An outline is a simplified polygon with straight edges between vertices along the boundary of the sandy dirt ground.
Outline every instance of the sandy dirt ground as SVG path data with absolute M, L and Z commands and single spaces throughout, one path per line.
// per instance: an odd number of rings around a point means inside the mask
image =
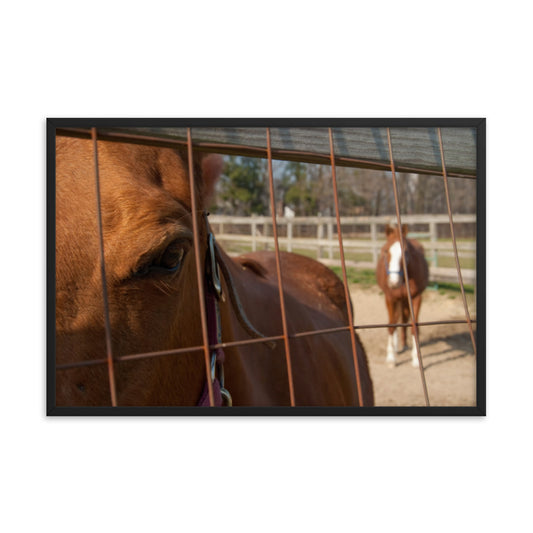
M 475 378 L 476 372 L 475 359 L 469 330 L 466 324 L 441 325 L 419 327 L 420 346 L 430 406 L 475 406 L 476 402 Z M 425 406 L 425 402 L 420 369 L 411 367 L 411 339 L 410 330 L 406 331 L 409 348 L 398 355 L 397 365 L 390 369 L 385 362 L 388 333 L 387 329 L 378 329 L 358 329 L 358 334 L 365 348 L 369 361 L 371 376 L 373 381 L 376 406 Z M 436 290 L 426 289 L 418 321 L 433 321 L 459 319 L 464 319 L 465 315 L 463 301 L 460 293 L 440 293 Z M 388 319 L 384 297 L 377 287 L 364 289 L 352 285 L 351 294 L 354 305 L 356 325 L 387 323 Z M 475 317 L 474 295 L 466 295 L 471 318 Z

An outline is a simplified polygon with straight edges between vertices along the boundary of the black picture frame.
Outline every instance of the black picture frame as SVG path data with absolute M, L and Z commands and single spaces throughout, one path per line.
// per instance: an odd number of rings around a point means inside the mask
M 47 335 L 47 358 L 46 369 L 47 401 L 46 410 L 48 416 L 282 416 L 486 416 L 486 118 L 316 118 L 297 119 L 287 118 L 175 118 L 162 119 L 158 118 L 48 118 L 47 123 Z M 476 287 L 476 340 L 477 344 L 476 367 L 476 405 L 471 407 L 413 407 L 409 406 L 389 407 L 255 407 L 211 407 L 207 408 L 191 407 L 64 407 L 55 405 L 55 202 L 55 146 L 56 130 L 62 128 L 77 128 L 85 129 L 92 128 L 185 127 L 195 128 L 250 127 L 284 128 L 288 127 L 351 128 L 476 128 L 476 184 L 477 206 Z

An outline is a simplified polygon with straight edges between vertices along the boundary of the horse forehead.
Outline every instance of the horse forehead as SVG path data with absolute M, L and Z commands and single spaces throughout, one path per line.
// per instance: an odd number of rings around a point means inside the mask
M 161 197 L 165 194 L 187 206 L 191 203 L 187 164 L 183 161 L 186 154 L 171 149 L 100 141 L 98 145 L 98 166 L 100 182 L 100 193 L 104 203 L 108 197 L 113 201 L 127 200 L 132 196 L 137 196 L 137 203 L 142 204 L 146 199 L 149 203 L 157 194 Z M 91 141 L 79 139 L 71 139 L 57 138 L 57 171 L 56 180 L 71 191 L 71 196 L 81 192 L 80 198 L 76 200 L 77 210 L 81 204 L 87 204 L 87 209 L 91 209 L 94 204 L 95 179 L 93 145 Z
M 129 222 L 136 227 L 135 220 L 153 221 L 182 216 L 184 211 L 190 211 L 191 197 L 187 166 L 179 152 L 171 149 L 122 144 L 107 142 L 98 142 L 98 159 L 101 207 L 105 226 L 108 231 L 119 223 Z M 89 141 L 68 139 L 58 143 L 57 164 L 58 202 L 61 208 L 59 212 L 69 215 L 60 217 L 59 224 L 76 224 L 79 228 L 79 222 L 95 225 L 97 220 L 96 215 L 96 191 L 93 152 L 93 144 Z
M 187 169 L 181 154 L 173 149 L 130 145 L 116 145 L 112 144 L 105 145 L 100 155 L 102 180 L 107 179 L 109 188 L 121 194 L 136 194 L 149 192 L 148 198 L 164 193 L 186 205 L 191 205 L 190 189 Z M 143 198 L 138 198 L 141 203 Z
M 391 258 L 393 257 L 395 258 L 400 256 L 401 254 L 401 246 L 399 240 L 393 243 L 389 248 L 389 252 L 391 256 Z
M 190 193 L 187 170 L 179 154 L 172 150 L 111 143 L 98 143 L 98 156 L 101 205 L 105 242 L 110 245 L 119 238 L 124 245 L 116 250 L 135 248 L 131 243 L 142 242 L 144 237 L 149 238 L 151 232 L 159 231 L 161 224 L 173 220 L 188 224 L 186 215 L 190 210 Z M 58 273 L 61 282 L 73 279 L 89 269 L 97 256 L 98 242 L 98 217 L 93 152 L 91 141 L 72 139 L 58 139 L 56 182 L 56 233 L 57 245 L 56 250 Z

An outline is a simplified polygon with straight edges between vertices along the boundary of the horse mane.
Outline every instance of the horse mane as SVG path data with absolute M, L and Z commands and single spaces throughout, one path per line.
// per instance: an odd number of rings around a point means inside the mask
M 408 246 L 410 245 L 411 246 L 416 250 L 423 254 L 424 254 L 425 250 L 423 244 L 418 241 L 419 240 L 413 239 L 406 239 Z

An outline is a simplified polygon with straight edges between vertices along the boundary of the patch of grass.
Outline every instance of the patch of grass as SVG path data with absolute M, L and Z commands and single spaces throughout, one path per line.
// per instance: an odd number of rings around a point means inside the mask
M 444 294 L 446 292 L 452 292 L 461 293 L 460 285 L 457 283 L 441 282 L 430 284 L 429 287 L 438 290 L 440 294 Z M 472 285 L 465 284 L 464 286 L 465 294 L 474 294 L 476 288 Z
M 364 288 L 371 287 L 377 285 L 376 280 L 375 271 L 372 269 L 359 269 L 352 267 L 345 267 L 349 284 L 356 284 Z M 460 293 L 460 286 L 458 283 L 444 282 L 439 282 L 437 283 L 430 283 L 428 289 L 436 290 L 442 295 L 448 295 L 453 298 Z M 475 287 L 472 285 L 464 284 L 465 294 L 475 294 Z M 342 281 L 342 270 L 340 266 L 332 266 L 331 269 Z
M 445 256 L 441 254 L 438 257 L 438 266 L 446 268 L 455 268 L 456 265 L 454 257 L 450 256 Z M 460 257 L 459 259 L 460 267 L 463 269 L 476 269 L 476 262 L 475 257 Z M 432 264 L 432 257 L 426 256 L 428 263 Z

